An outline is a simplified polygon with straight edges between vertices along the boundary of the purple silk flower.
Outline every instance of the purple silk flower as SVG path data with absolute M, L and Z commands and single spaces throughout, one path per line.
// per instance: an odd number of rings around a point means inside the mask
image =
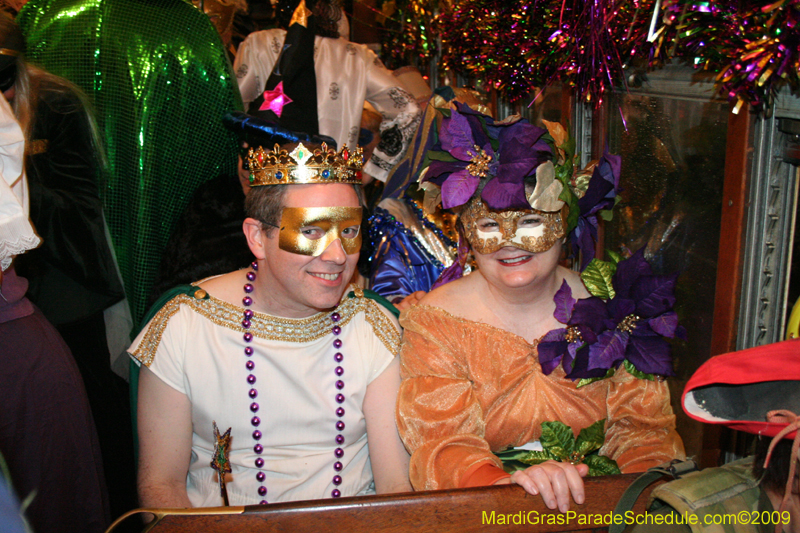
M 456 102 L 456 109 L 451 110 L 450 116 L 443 119 L 439 134 L 439 143 L 442 150 L 448 152 L 455 161 L 443 160 L 433 157 L 424 179 L 441 186 L 442 204 L 444 208 L 456 207 L 467 203 L 477 190 L 482 179 L 490 179 L 480 195 L 488 207 L 497 210 L 530 208 L 525 192 L 524 177 L 535 175 L 538 165 L 552 158 L 551 147 L 541 138 L 547 131 L 522 120 L 511 122 L 496 122 L 490 117 L 473 110 L 466 105 Z
M 568 376 L 576 370 L 576 366 L 585 370 L 586 365 L 580 362 L 588 358 L 588 347 L 596 342 L 601 331 L 606 317 L 605 302 L 601 299 L 593 296 L 585 299 L 576 299 L 572 297 L 572 291 L 565 279 L 553 298 L 556 305 L 554 316 L 559 322 L 565 323 L 567 327 L 550 331 L 542 339 L 537 346 L 539 361 L 544 374 L 549 375 L 561 363 Z M 602 377 L 606 371 L 596 371 L 578 377 Z
M 587 190 L 583 197 L 578 202 L 580 210 L 577 226 L 573 230 L 570 239 L 574 256 L 582 257 L 581 266 L 581 272 L 595 256 L 595 244 L 597 240 L 598 228 L 597 218 L 600 211 L 614 208 L 619 183 L 621 164 L 621 157 L 606 152 L 595 167 Z
M 628 259 L 620 262 L 613 277 L 614 297 L 606 303 L 607 317 L 604 322 L 605 331 L 598 336 L 598 341 L 589 348 L 588 370 L 616 368 L 625 358 L 641 372 L 665 376 L 673 376 L 671 348 L 665 338 L 682 337 L 686 334 L 679 324 L 677 314 L 672 310 L 675 300 L 674 291 L 677 275 L 661 276 L 653 275 L 651 268 L 643 256 L 645 250 L 641 249 Z

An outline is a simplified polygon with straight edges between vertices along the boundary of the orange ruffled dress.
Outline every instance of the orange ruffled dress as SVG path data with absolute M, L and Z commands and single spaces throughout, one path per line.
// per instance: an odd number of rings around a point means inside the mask
M 685 459 L 683 443 L 675 428 L 675 420 L 666 383 L 635 378 L 622 367 L 611 377 L 577 389 L 560 366 L 549 375 L 544 375 L 538 362 L 536 346 L 518 336 L 492 326 L 459 318 L 439 308 L 421 305 L 412 308 L 399 318 L 405 334 L 400 352 L 402 383 L 398 397 L 396 417 L 401 437 L 411 454 L 410 479 L 415 490 L 433 490 L 488 485 L 508 475 L 502 471 L 502 462 L 492 453 L 534 441 L 540 437 L 542 421 L 560 421 L 571 427 L 575 433 L 601 419 L 606 419 L 606 441 L 599 454 L 615 459 L 623 473 L 638 472 L 674 459 Z

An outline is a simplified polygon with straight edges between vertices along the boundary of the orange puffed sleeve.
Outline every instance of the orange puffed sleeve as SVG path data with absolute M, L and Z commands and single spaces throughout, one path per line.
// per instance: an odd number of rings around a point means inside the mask
M 608 421 L 604 444 L 599 453 L 614 458 L 623 473 L 641 472 L 674 459 L 685 460 L 685 450 L 681 439 L 676 430 L 675 419 L 670 403 L 670 394 L 666 381 L 652 381 L 634 377 L 621 366 L 609 381 L 607 397 Z
M 402 382 L 398 396 L 396 418 L 400 434 L 407 449 L 411 452 L 410 479 L 415 490 L 451 489 L 461 487 L 465 473 L 472 472 L 482 464 L 490 464 L 502 469 L 502 463 L 492 453 L 484 437 L 484 415 L 465 369 L 457 360 L 447 339 L 460 336 L 441 329 L 446 323 L 422 325 L 407 314 L 400 320 L 404 328 L 404 339 L 400 354 Z

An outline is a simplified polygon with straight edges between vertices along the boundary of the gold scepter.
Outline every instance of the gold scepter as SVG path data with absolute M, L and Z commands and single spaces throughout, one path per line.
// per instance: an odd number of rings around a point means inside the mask
M 218 472 L 220 491 L 225 506 L 230 506 L 226 487 L 225 474 L 232 472 L 229 457 L 231 441 L 231 428 L 221 435 L 215 421 L 212 421 L 213 425 L 215 444 L 212 460 L 210 464 L 211 468 Z

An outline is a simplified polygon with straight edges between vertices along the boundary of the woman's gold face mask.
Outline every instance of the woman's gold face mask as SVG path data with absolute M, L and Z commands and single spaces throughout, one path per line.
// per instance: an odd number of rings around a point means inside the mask
M 279 246 L 282 250 L 298 254 L 312 256 L 319 256 L 333 243 L 338 239 L 347 255 L 360 252 L 362 238 L 359 231 L 362 219 L 362 207 L 320 207 L 308 208 L 284 207 L 282 213 L 279 237 Z
M 460 217 L 468 241 L 473 250 L 482 254 L 493 253 L 507 246 L 515 247 L 533 253 L 540 253 L 548 250 L 561 238 L 565 236 L 564 226 L 560 212 L 546 212 L 533 209 L 496 211 L 490 210 L 479 200 L 470 203 Z

